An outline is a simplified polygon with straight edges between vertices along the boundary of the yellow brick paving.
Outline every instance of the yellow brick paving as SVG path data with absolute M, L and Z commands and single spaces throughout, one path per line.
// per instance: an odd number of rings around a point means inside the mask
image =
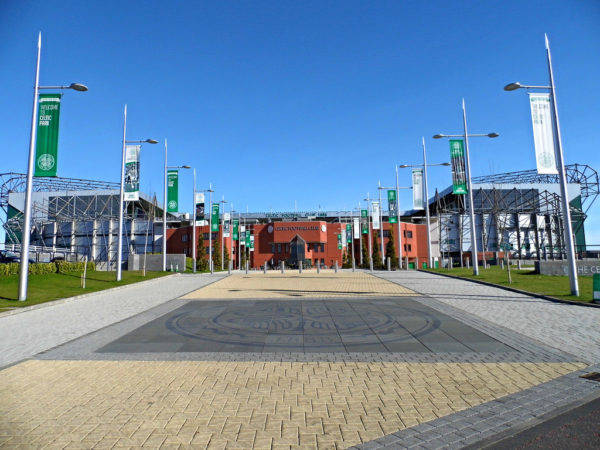
M 375 277 L 363 272 L 340 272 L 336 273 L 332 270 L 322 271 L 318 275 L 314 269 L 300 274 L 296 271 L 286 271 L 285 275 L 275 271 L 270 271 L 265 274 L 258 272 L 246 274 L 234 274 L 199 290 L 195 291 L 184 296 L 185 299 L 197 299 L 218 298 L 222 299 L 241 298 L 296 298 L 303 297 L 318 298 L 348 296 L 411 296 L 415 294 L 413 291 L 400 285 Z
M 177 447 L 210 448 L 337 448 L 350 446 L 516 392 L 582 368 L 585 364 L 565 363 L 401 363 L 327 362 L 93 361 L 54 361 L 30 360 L 0 371 L 0 445 L 11 447 L 16 445 L 84 448 L 95 447 Z

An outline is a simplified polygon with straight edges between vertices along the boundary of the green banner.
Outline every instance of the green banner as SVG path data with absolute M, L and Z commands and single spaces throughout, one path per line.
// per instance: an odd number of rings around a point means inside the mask
M 211 216 L 211 231 L 214 232 L 218 232 L 219 230 L 219 203 L 216 203 L 212 205 Z
M 178 170 L 168 170 L 167 175 L 167 212 L 178 212 Z
M 55 177 L 57 174 L 57 154 L 59 123 L 61 94 L 40 94 L 39 99 L 37 129 L 37 135 L 34 177 Z
M 337 234 L 338 245 L 338 249 L 341 250 L 342 248 L 342 236 L 341 234 Z
M 387 190 L 388 198 L 388 207 L 389 215 L 388 219 L 389 223 L 397 223 L 398 219 L 398 208 L 396 194 L 396 190 Z
M 233 240 L 239 240 L 239 219 L 233 219 L 233 230 L 232 232 L 233 236 Z
M 346 223 L 346 235 L 347 243 L 351 243 L 352 241 L 352 226 L 349 222 L 347 225 Z
M 255 239 L 254 235 L 250 235 L 249 249 L 250 251 L 254 251 L 254 245 Z
M 250 231 L 248 229 L 245 233 L 245 245 L 248 247 L 250 247 L 251 243 Z
M 368 210 L 361 210 L 361 233 L 364 234 L 368 234 Z
M 460 195 L 467 193 L 467 189 L 465 165 L 464 140 L 459 139 L 449 139 L 451 154 L 451 160 L 453 184 L 453 193 Z

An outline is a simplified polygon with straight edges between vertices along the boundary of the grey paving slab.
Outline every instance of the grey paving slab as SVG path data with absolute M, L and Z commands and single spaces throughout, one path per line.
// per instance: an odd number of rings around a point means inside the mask
M 181 343 L 180 352 L 253 352 L 257 351 L 270 352 L 329 352 L 334 351 L 379 353 L 384 352 L 466 353 L 477 352 L 481 347 L 485 351 L 502 353 L 514 350 L 509 346 L 489 336 L 442 313 L 408 298 L 397 298 L 386 301 L 392 308 L 382 307 L 381 303 L 366 299 L 330 299 L 294 301 L 265 300 L 249 303 L 224 301 L 191 301 L 135 329 L 97 350 L 102 353 L 117 353 L 124 349 L 123 344 L 136 344 L 137 353 L 163 352 L 162 348 L 154 344 L 161 342 Z M 453 331 L 454 335 L 444 332 L 443 328 L 447 321 L 446 328 Z
M 414 291 L 425 295 L 438 302 L 426 300 L 422 302 L 429 306 L 444 304 L 465 312 L 482 320 L 482 323 L 489 322 L 519 333 L 547 346 L 578 356 L 580 360 L 592 363 L 600 362 L 600 309 L 581 307 L 575 305 L 561 304 L 463 280 L 443 277 L 431 273 L 416 271 L 397 271 L 393 272 L 379 271 L 375 275 L 387 280 L 400 284 Z
M 0 317 L 0 366 L 5 366 L 37 354 L 110 325 L 132 317 L 173 299 L 218 280 L 226 276 L 221 274 L 199 274 L 197 275 L 178 275 L 137 284 L 128 285 L 115 290 L 97 292 L 83 298 L 69 299 L 40 308 L 30 310 L 16 314 Z

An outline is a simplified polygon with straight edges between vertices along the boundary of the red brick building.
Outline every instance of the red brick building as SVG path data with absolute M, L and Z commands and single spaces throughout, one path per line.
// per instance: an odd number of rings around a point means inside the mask
M 315 220 L 313 221 L 280 221 L 265 223 L 246 224 L 246 230 L 250 230 L 254 238 L 254 250 L 249 253 L 250 268 L 258 268 L 265 264 L 272 267 L 277 267 L 280 261 L 289 261 L 300 254 L 302 259 L 314 267 L 318 261 L 324 266 L 332 267 L 336 260 L 341 268 L 345 251 L 351 256 L 351 243 L 345 243 L 340 251 L 338 247 L 338 236 L 347 223 L 332 222 Z M 402 242 L 402 257 L 409 257 L 409 262 L 426 261 L 427 253 L 426 226 L 422 224 L 405 223 L 401 222 Z M 167 230 L 167 253 L 184 253 L 188 256 L 192 256 L 192 226 Z M 224 240 L 226 250 L 229 254 L 235 268 L 239 267 L 240 257 L 238 241 L 227 236 Z M 395 252 L 398 257 L 397 224 L 384 223 L 383 231 L 384 237 L 384 249 L 387 244 L 391 232 L 393 237 Z M 202 235 L 207 256 L 209 243 L 208 225 L 196 227 L 196 245 Z M 368 252 L 368 234 L 363 234 L 360 239 L 354 239 L 356 266 L 360 263 L 361 241 L 365 243 Z M 381 255 L 381 245 L 379 237 L 379 230 L 374 230 L 372 235 Z M 221 243 L 221 230 L 213 233 L 213 246 L 217 239 Z M 243 244 L 241 248 L 243 253 L 245 248 Z

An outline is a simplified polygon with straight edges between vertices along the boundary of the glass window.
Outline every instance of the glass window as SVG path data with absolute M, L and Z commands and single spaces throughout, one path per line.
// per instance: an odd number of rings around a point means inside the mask
M 277 244 L 277 253 L 281 253 L 281 244 Z

